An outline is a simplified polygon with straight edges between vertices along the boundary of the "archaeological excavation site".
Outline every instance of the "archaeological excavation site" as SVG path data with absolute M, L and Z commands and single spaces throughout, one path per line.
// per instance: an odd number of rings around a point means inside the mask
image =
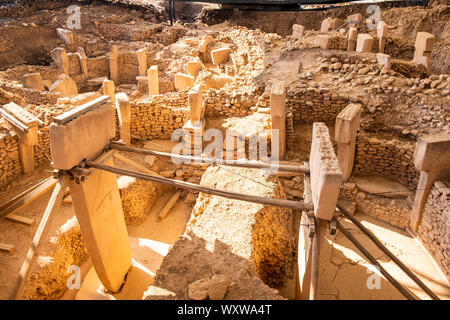
M 0 1 L 0 300 L 450 300 L 450 2 L 443 0 L 351 2 L 327 0 L 169 1 L 144 0 L 36 1 Z

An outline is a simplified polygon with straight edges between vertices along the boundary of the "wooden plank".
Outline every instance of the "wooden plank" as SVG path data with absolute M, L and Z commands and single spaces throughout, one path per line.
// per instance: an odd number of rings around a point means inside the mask
M 176 203 L 178 200 L 181 194 L 180 192 L 176 192 L 166 204 L 160 213 L 159 216 L 160 219 L 164 219 Z
M 20 299 L 23 293 L 25 285 L 30 273 L 31 268 L 36 258 L 36 254 L 42 240 L 46 235 L 48 231 L 55 214 L 62 202 L 65 192 L 68 185 L 69 177 L 63 174 L 54 189 L 39 225 L 20 271 L 13 294 L 13 299 Z
M 31 188 L 17 196 L 1 207 L 0 212 L 0 220 L 15 212 L 47 192 L 50 189 L 54 187 L 57 181 L 53 177 L 49 177 L 37 185 Z
M 11 252 L 14 248 L 14 246 L 12 245 L 7 244 L 3 243 L 0 243 L 0 251 Z
M 17 222 L 28 225 L 32 225 L 33 224 L 35 220 L 31 218 L 25 217 L 19 215 L 13 214 L 9 214 L 6 218 L 9 220 Z
M 102 105 L 106 103 L 110 98 L 109 96 L 105 95 L 102 96 L 89 102 L 62 114 L 54 118 L 54 122 L 57 124 L 63 124 L 68 122 L 81 115 Z

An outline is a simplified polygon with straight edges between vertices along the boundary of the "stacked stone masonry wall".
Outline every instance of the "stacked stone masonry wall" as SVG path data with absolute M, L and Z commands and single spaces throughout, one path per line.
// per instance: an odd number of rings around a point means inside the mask
M 431 191 L 428 196 L 424 209 L 421 223 L 418 230 L 418 236 L 420 240 L 424 245 L 428 251 L 435 259 L 449 281 L 450 281 L 450 188 L 440 181 L 436 181 L 432 187 Z
M 394 140 L 389 141 L 376 138 L 370 137 L 365 133 L 360 131 L 357 136 L 356 143 L 355 162 L 353 174 L 358 173 L 375 173 L 390 177 L 394 177 L 400 182 L 408 186 L 411 190 L 415 190 L 419 177 L 419 172 L 415 169 L 413 160 L 414 148 L 414 143 L 404 143 Z

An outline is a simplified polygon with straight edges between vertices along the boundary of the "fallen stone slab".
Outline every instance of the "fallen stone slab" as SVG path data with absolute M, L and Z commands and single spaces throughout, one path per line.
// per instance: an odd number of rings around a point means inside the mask
M 390 179 L 386 177 L 375 175 L 367 175 L 363 176 L 359 176 L 355 178 L 355 181 L 357 188 L 367 193 L 383 196 L 391 198 L 407 198 L 411 193 L 408 187 L 394 180 Z

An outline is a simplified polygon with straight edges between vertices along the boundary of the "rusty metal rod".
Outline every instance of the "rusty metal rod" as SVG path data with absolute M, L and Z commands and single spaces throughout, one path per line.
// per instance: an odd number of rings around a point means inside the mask
M 392 260 L 421 288 L 434 300 L 440 300 L 440 298 L 434 293 L 405 265 L 388 249 L 384 246 L 378 238 L 372 233 L 357 219 L 348 212 L 343 206 L 338 203 L 337 207 L 341 210 L 346 217 L 350 220 L 364 233 L 372 240 L 377 247 L 381 250 Z
M 343 235 L 347 237 L 355 246 L 372 264 L 376 266 L 385 278 L 405 297 L 409 300 L 416 300 L 405 288 L 386 271 L 380 264 L 360 243 L 354 236 L 343 227 L 339 221 L 336 221 L 337 228 L 341 231 Z
M 168 153 L 147 149 L 126 146 L 120 143 L 114 142 L 110 142 L 109 146 L 113 149 L 123 151 L 133 152 L 146 155 L 150 155 L 182 161 L 187 161 L 197 163 L 203 163 L 221 165 L 225 165 L 237 167 L 253 168 L 270 169 L 275 169 L 279 171 L 292 172 L 305 173 L 309 173 L 309 167 L 304 166 L 284 165 L 275 165 L 258 161 L 236 160 L 225 160 L 218 158 L 208 158 L 198 157 Z
M 86 167 L 94 168 L 114 173 L 120 175 L 134 177 L 138 179 L 146 180 L 171 186 L 214 195 L 232 199 L 256 203 L 281 207 L 297 210 L 307 210 L 312 209 L 310 205 L 305 205 L 304 203 L 290 200 L 268 198 L 232 192 L 201 186 L 197 184 L 151 175 L 121 169 L 97 163 L 93 161 L 86 161 Z

